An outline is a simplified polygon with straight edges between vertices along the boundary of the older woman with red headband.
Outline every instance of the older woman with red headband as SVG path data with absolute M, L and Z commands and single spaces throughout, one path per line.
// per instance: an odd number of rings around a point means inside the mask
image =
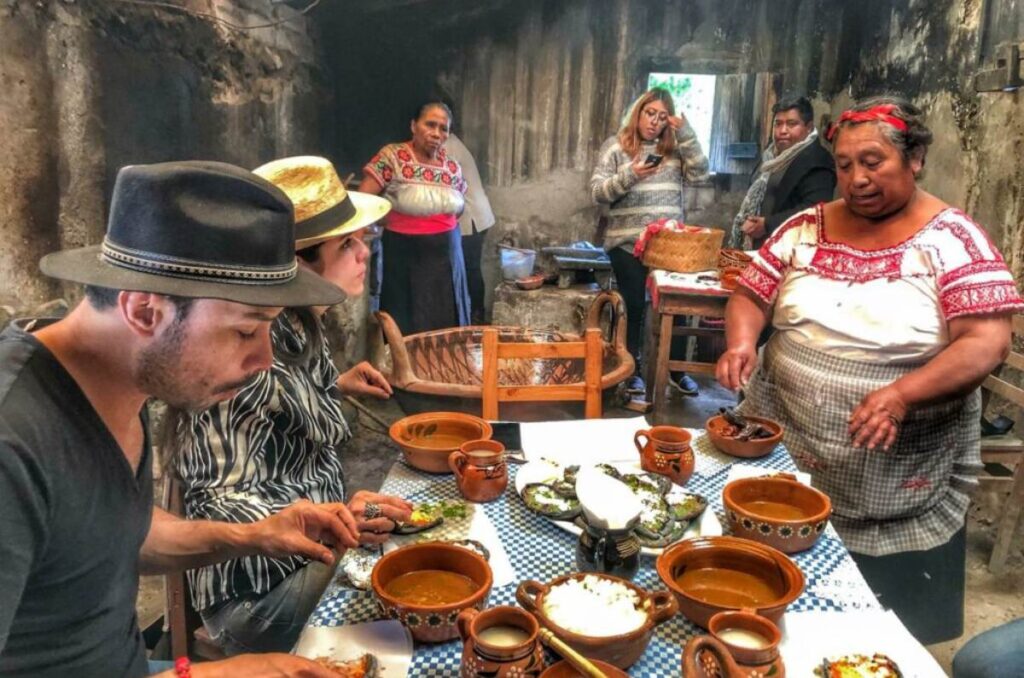
M 893 609 L 922 643 L 934 643 L 962 633 L 966 510 L 979 459 L 980 382 L 1005 358 L 1010 342 L 1010 315 L 1024 306 L 1003 259 L 982 228 L 967 215 L 916 186 L 932 137 L 918 108 L 898 98 L 875 98 L 844 112 L 830 131 L 841 199 L 816 206 L 790 218 L 763 245 L 730 301 L 726 313 L 727 350 L 718 363 L 718 381 L 730 388 L 743 388 L 746 397 L 740 409 L 779 420 L 786 428 L 785 443 L 799 468 L 811 474 L 813 484 L 833 499 L 833 524 L 883 605 Z M 770 320 L 776 331 L 758 359 L 757 337 Z

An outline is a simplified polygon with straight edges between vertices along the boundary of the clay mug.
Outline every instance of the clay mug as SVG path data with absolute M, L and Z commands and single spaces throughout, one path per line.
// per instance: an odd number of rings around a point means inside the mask
M 480 611 L 469 607 L 459 614 L 456 624 L 464 644 L 460 674 L 461 678 L 473 678 L 478 676 L 499 677 L 538 677 L 545 667 L 542 646 L 538 639 L 539 626 L 534 616 L 519 608 L 510 606 L 499 606 Z
M 681 486 L 686 484 L 694 470 L 695 461 L 691 445 L 691 434 L 684 429 L 671 426 L 655 426 L 649 429 L 637 431 L 634 436 L 635 445 L 640 455 L 642 470 L 666 476 L 674 483 Z M 645 438 L 647 443 L 641 444 L 641 438 Z
M 706 634 L 693 637 L 685 646 L 682 659 L 682 675 L 686 678 L 747 678 L 748 674 L 742 670 L 729 653 L 725 645 L 715 638 Z
M 463 497 L 474 502 L 486 502 L 494 500 L 503 494 L 508 484 L 508 476 L 504 446 L 501 442 L 492 440 L 474 440 L 463 443 L 460 448 L 449 455 L 448 464 L 455 476 L 458 487 Z
M 778 647 L 781 640 L 782 633 L 773 622 L 757 614 L 754 609 L 745 608 L 738 611 L 733 610 L 720 612 L 713 615 L 708 622 L 708 631 L 724 645 L 745 675 L 770 675 L 774 678 L 785 678 L 785 669 Z

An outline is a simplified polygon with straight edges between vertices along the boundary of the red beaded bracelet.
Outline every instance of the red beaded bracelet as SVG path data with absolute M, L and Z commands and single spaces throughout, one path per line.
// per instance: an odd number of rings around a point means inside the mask
M 178 677 L 179 678 L 191 678 L 191 663 L 188 657 L 181 656 L 175 662 L 175 671 Z

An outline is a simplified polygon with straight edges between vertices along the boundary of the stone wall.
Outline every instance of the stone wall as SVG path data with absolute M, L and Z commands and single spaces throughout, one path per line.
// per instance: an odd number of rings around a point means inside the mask
M 52 250 L 98 243 L 104 234 L 108 200 L 117 171 L 122 165 L 185 159 L 220 160 L 251 168 L 277 157 L 301 153 L 319 153 L 331 144 L 333 129 L 328 120 L 332 89 L 326 79 L 309 19 L 282 5 L 274 9 L 263 0 L 191 0 L 182 6 L 245 27 L 291 19 L 276 27 L 241 31 L 188 13 L 116 2 L 45 2 L 1 0 L 0 15 L 0 134 L 5 150 L 0 159 L 0 304 L 17 313 L 59 296 L 76 299 L 80 290 L 42 277 L 36 268 L 39 257 Z M 346 332 L 350 357 L 364 353 L 362 333 Z M 336 313 L 346 326 L 355 314 L 365 315 L 365 309 L 344 307 Z

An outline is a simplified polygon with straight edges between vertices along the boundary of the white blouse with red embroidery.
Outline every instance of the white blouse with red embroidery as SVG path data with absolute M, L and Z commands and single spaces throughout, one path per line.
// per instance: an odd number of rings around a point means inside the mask
M 894 248 L 864 250 L 827 240 L 823 227 L 823 210 L 820 204 L 792 217 L 763 245 L 739 281 L 767 303 L 774 305 L 772 324 L 797 342 L 837 357 L 870 362 L 915 362 L 932 357 L 948 344 L 948 321 L 961 316 L 1024 311 L 1024 303 L 1004 260 L 983 229 L 960 210 L 948 208 L 936 215 L 917 233 Z

